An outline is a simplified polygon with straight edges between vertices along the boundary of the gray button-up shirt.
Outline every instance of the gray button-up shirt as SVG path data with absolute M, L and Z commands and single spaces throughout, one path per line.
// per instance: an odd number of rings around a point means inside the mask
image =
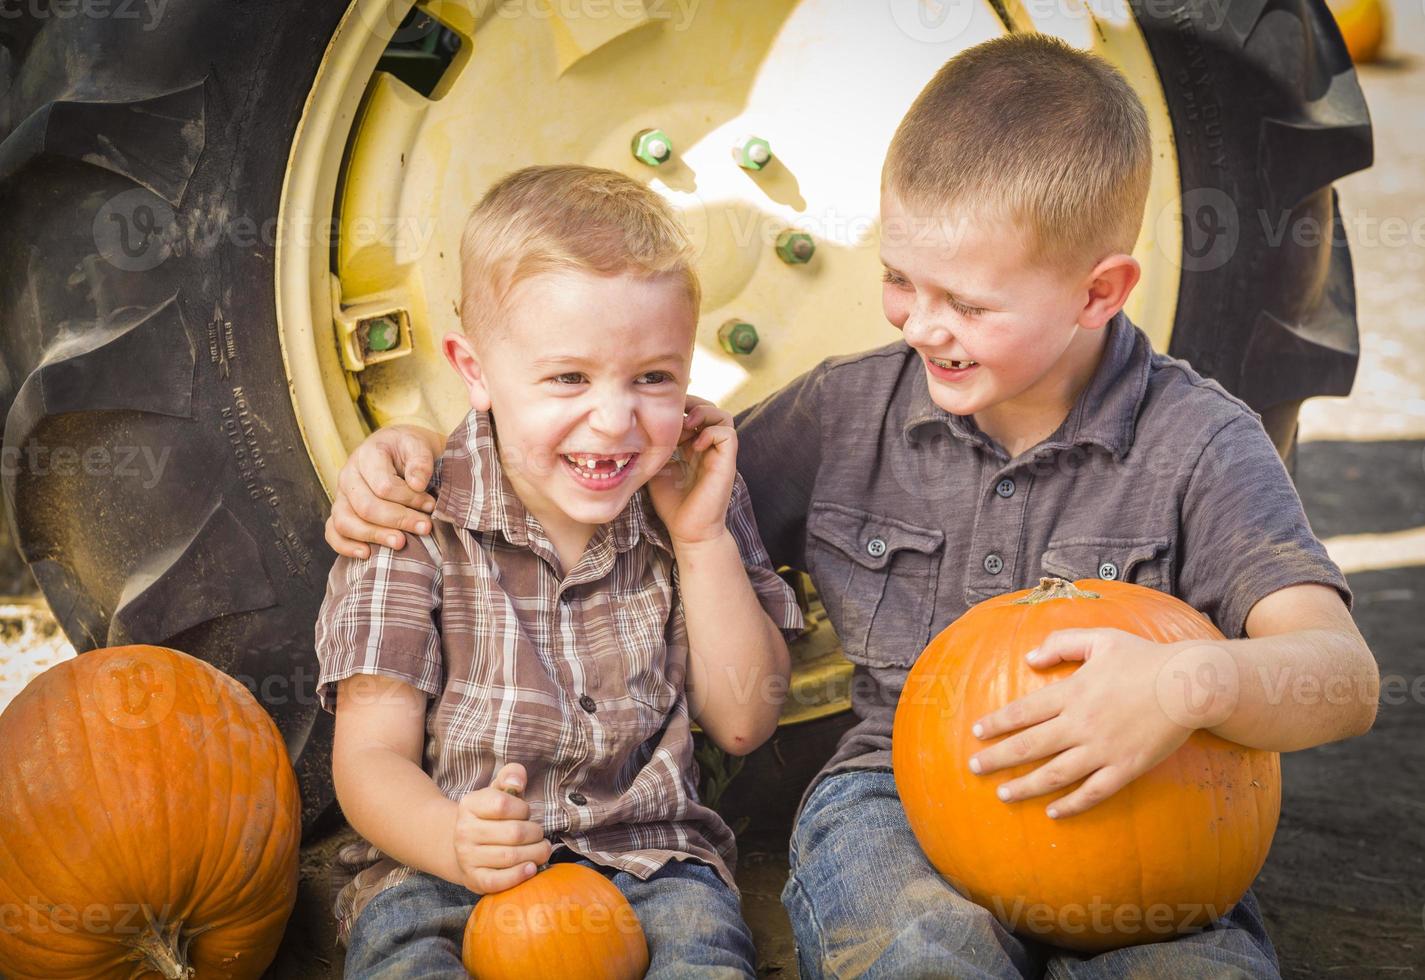
M 1040 577 L 1113 578 L 1169 592 L 1208 615 L 1228 637 L 1240 637 L 1253 604 L 1273 592 L 1298 583 L 1330 584 L 1351 602 L 1346 580 L 1312 533 L 1294 487 L 1259 419 L 1248 406 L 1183 362 L 1153 352 L 1148 337 L 1120 313 L 1111 323 L 1100 365 L 1058 431 L 1013 459 L 969 417 L 951 415 L 932 403 L 921 357 L 902 341 L 861 354 L 831 358 L 737 417 L 740 469 L 751 491 L 757 523 L 774 563 L 810 571 L 848 658 L 856 665 L 851 702 L 858 719 L 816 781 L 843 769 L 889 767 L 893 714 L 908 670 L 931 638 L 980 600 L 1036 584 Z

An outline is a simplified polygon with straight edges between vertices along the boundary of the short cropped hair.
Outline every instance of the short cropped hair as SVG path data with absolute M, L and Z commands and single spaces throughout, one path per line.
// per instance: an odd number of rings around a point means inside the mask
M 1142 103 L 1125 78 L 1105 60 L 1045 34 L 1014 33 L 973 46 L 946 62 L 916 99 L 894 134 L 883 168 L 882 189 L 913 214 L 927 216 L 960 209 L 969 217 L 1003 217 L 1026 232 L 1033 261 L 1061 268 L 1091 265 L 1109 254 L 1131 251 L 1141 226 L 1152 166 L 1148 120 Z
M 528 166 L 499 179 L 472 209 L 463 230 L 460 249 L 461 283 L 460 317 L 466 334 L 477 341 L 503 321 L 508 294 L 519 283 L 538 274 L 565 271 L 581 271 L 604 275 L 671 276 L 684 286 L 695 314 L 700 302 L 700 286 L 693 265 L 693 249 L 688 235 L 670 204 L 644 184 L 616 171 L 579 165 Z

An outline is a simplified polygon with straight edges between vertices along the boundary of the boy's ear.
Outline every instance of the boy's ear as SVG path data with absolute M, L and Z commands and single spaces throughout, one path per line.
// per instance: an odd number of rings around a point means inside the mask
M 1124 306 L 1132 290 L 1141 278 L 1141 265 L 1130 255 L 1119 253 L 1105 258 L 1097 264 L 1088 276 L 1087 300 L 1078 319 L 1079 325 L 1086 329 L 1100 329 Z
M 486 382 L 480 356 L 470 338 L 462 332 L 452 331 L 445 335 L 442 341 L 442 349 L 446 358 L 461 377 L 467 387 L 471 408 L 487 412 L 491 406 L 490 396 Z

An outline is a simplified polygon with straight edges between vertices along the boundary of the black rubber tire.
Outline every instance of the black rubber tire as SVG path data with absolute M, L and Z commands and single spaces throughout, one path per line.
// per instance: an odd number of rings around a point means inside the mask
M 1369 117 L 1355 72 L 1333 19 L 1322 0 L 1130 0 L 1163 83 L 1178 152 L 1184 233 L 1181 286 L 1169 349 L 1258 410 L 1283 457 L 1290 458 L 1299 406 L 1308 396 L 1348 394 L 1359 357 L 1352 264 L 1331 181 L 1372 164 L 1373 152 Z
M 68 637 L 81 650 L 127 642 L 163 643 L 202 657 L 250 684 L 282 729 L 302 787 L 304 828 L 311 834 L 331 816 L 330 719 L 315 703 L 312 629 L 333 556 L 321 538 L 327 503 L 297 428 L 274 324 L 273 242 L 268 234 L 247 241 L 241 221 L 263 230 L 275 219 L 291 138 L 323 51 L 345 8 L 344 2 L 189 0 L 168 5 L 158 21 L 36 13 L 0 18 L 0 309 L 0 400 L 7 462 L 2 479 L 15 538 Z M 1370 161 L 1369 125 L 1339 37 L 1319 3 L 1235 0 L 1216 27 L 1200 0 L 1173 11 L 1149 2 L 1137 11 L 1165 80 L 1186 190 L 1217 189 L 1245 216 L 1262 207 L 1332 218 L 1331 179 Z M 1172 347 L 1265 413 L 1294 416 L 1300 398 L 1348 390 L 1355 362 L 1354 303 L 1346 248 L 1272 247 L 1252 222 L 1240 221 L 1235 247 L 1218 268 L 1185 270 Z M 117 235 L 146 214 L 143 226 L 180 233 L 167 255 L 157 234 L 140 236 L 131 255 Z M 120 459 L 130 446 L 148 449 L 149 458 Z M 74 454 L 62 469 L 55 451 Z
M 276 215 L 292 136 L 324 50 L 345 8 L 345 2 L 183 0 L 150 21 L 142 4 L 109 4 L 110 16 L 86 16 L 71 4 L 0 19 L 0 308 L 0 413 L 4 413 L 4 487 L 16 540 L 67 636 L 79 650 L 132 642 L 167 644 L 210 661 L 247 683 L 279 724 L 301 785 L 304 829 L 310 831 L 331 803 L 330 717 L 316 706 L 312 631 L 333 556 L 321 537 L 328 504 L 298 431 L 274 323 L 273 235 L 262 226 Z

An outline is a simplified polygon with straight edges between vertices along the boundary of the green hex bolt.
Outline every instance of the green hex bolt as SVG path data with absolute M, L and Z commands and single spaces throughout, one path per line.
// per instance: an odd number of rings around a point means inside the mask
M 721 326 L 718 332 L 719 343 L 723 350 L 731 355 L 748 355 L 755 349 L 758 343 L 758 334 L 753 324 L 735 318 L 727 321 Z
M 772 153 L 768 141 L 759 137 L 747 136 L 737 141 L 732 148 L 732 156 L 740 167 L 750 170 L 761 170 L 771 161 Z
M 815 244 L 811 236 L 804 232 L 794 231 L 789 229 L 780 233 L 775 246 L 778 256 L 787 264 L 804 264 L 810 261 L 815 252 Z
M 400 341 L 400 331 L 399 324 L 395 318 L 390 316 L 383 316 L 363 321 L 358 328 L 358 337 L 365 352 L 378 353 L 389 351 L 397 347 Z
M 672 142 L 665 132 L 656 128 L 647 128 L 639 131 L 632 140 L 631 149 L 634 156 L 639 160 L 649 166 L 656 167 L 666 162 L 672 156 Z

